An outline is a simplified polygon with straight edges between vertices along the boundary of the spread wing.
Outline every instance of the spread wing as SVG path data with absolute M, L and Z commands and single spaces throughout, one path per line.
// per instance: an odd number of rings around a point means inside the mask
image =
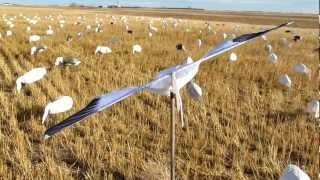
M 111 92 L 94 98 L 87 106 L 78 112 L 72 115 L 66 119 L 59 123 L 51 127 L 45 131 L 45 139 L 46 139 L 60 131 L 65 128 L 72 125 L 77 122 L 94 113 L 101 111 L 106 108 L 138 92 L 139 91 L 144 89 L 144 87 L 142 86 L 137 86 L 133 87 L 130 87 L 117 90 Z
M 289 23 L 284 23 L 280 25 L 270 29 L 265 30 L 258 32 L 247 34 L 242 35 L 233 39 L 223 42 L 212 49 L 200 59 L 200 63 L 207 60 L 211 58 L 227 51 L 231 49 L 241 45 L 253 39 L 263 35 L 271 31 L 278 29 L 282 27 L 287 26 L 293 23 L 294 22 L 287 22 Z

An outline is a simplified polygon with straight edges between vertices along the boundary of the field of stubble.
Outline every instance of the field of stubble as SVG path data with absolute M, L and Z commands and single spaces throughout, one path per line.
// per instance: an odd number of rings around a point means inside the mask
M 210 22 L 217 34 L 209 34 L 203 21 L 191 21 L 183 20 L 175 29 L 172 25 L 164 29 L 160 20 L 154 19 L 154 26 L 160 29 L 152 38 L 148 37 L 149 18 L 137 22 L 135 17 L 129 17 L 128 22 L 134 34 L 127 34 L 124 23 L 119 20 L 116 24 L 110 25 L 111 17 L 101 12 L 97 16 L 102 19 L 103 33 L 95 33 L 93 28 L 89 33 L 84 29 L 89 23 L 94 29 L 96 14 L 86 10 L 72 10 L 46 9 L 40 10 L 0 7 L 0 30 L 3 36 L 0 40 L 0 177 L 6 179 L 71 179 L 101 179 L 167 179 L 169 175 L 169 131 L 170 103 L 169 98 L 156 95 L 146 91 L 131 97 L 107 109 L 88 118 L 45 141 L 43 135 L 45 129 L 57 123 L 83 107 L 95 96 L 123 87 L 140 84 L 149 81 L 159 70 L 180 63 L 190 55 L 195 61 L 211 48 L 223 40 L 222 33 L 233 33 L 238 35 L 259 30 L 262 26 L 240 24 L 240 30 L 234 31 L 235 23 Z M 316 142 L 317 132 L 315 121 L 310 118 L 305 110 L 307 102 L 315 98 L 319 98 L 319 85 L 315 78 L 319 62 L 319 53 L 312 50 L 320 46 L 317 37 L 318 31 L 314 29 L 283 28 L 267 36 L 279 58 L 278 64 L 270 64 L 267 60 L 267 53 L 264 49 L 266 42 L 260 38 L 233 50 L 238 56 L 238 62 L 228 62 L 228 52 L 202 65 L 195 80 L 201 87 L 204 93 L 200 102 L 193 101 L 182 91 L 187 129 L 182 129 L 177 124 L 177 175 L 179 179 L 278 179 L 285 167 L 290 163 L 299 165 L 314 179 L 319 172 L 319 154 Z M 75 106 L 68 112 L 50 116 L 45 125 L 40 123 L 45 104 L 62 95 L 72 96 Z M 18 94 L 15 88 L 15 79 L 35 67 L 46 67 L 50 69 L 44 79 L 25 87 Z M 29 35 L 26 31 L 27 26 L 31 26 L 32 34 L 42 35 L 41 44 L 47 45 L 48 49 L 34 57 L 30 55 L 31 45 L 28 41 Z M 81 61 L 80 66 L 54 66 L 55 59 L 59 56 L 77 56 Z M 94 51 L 97 45 L 105 45 L 113 37 L 119 38 L 120 42 L 111 46 L 113 53 L 105 55 L 95 55 Z M 292 40 L 292 35 L 284 30 L 294 30 L 303 36 L 303 40 L 288 48 L 280 44 L 281 36 Z M 310 78 L 294 73 L 291 67 L 297 63 L 304 63 L 314 72 Z M 10 17 L 17 16 L 12 37 L 4 37 L 5 32 L 9 29 L 4 22 L 3 13 Z M 283 88 L 278 83 L 278 76 L 287 72 L 293 82 L 292 88 Z M 42 19 L 35 25 L 30 25 L 20 17 L 19 13 L 29 16 L 39 15 Z M 141 54 L 132 55 L 131 51 L 132 45 L 139 43 L 143 49 Z M 60 28 L 56 16 L 62 13 L 66 19 L 65 28 Z M 73 25 L 79 15 L 85 16 L 86 20 L 81 25 Z M 176 50 L 175 45 L 180 42 L 186 45 L 186 52 Z M 50 24 L 55 32 L 52 36 L 44 35 Z M 203 46 L 199 49 L 196 44 L 198 37 L 204 41 Z M 74 37 L 72 42 L 66 43 L 68 33 Z M 50 14 L 54 17 L 54 21 L 44 19 Z M 77 37 L 77 32 L 84 32 L 84 37 Z

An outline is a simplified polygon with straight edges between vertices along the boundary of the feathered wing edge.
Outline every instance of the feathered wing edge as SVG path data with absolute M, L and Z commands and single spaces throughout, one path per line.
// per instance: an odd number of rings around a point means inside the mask
M 143 90 L 145 88 L 142 86 L 133 86 L 135 87 L 130 87 L 117 90 L 111 92 L 100 96 L 95 97 L 87 106 L 78 112 L 72 115 L 66 119 L 59 123 L 47 129 L 44 134 L 45 138 L 46 139 L 62 130 L 63 129 L 76 123 L 94 113 L 101 111 L 106 108 L 138 92 L 139 91 Z
M 272 28 L 258 32 L 246 34 L 239 36 L 235 38 L 221 43 L 215 47 L 213 48 L 199 60 L 200 62 L 198 63 L 200 63 L 207 60 L 211 58 L 227 51 L 231 49 L 241 45 L 253 39 L 263 35 L 269 32 L 280 28 L 286 26 L 293 24 L 295 22 L 287 22 L 273 28 Z

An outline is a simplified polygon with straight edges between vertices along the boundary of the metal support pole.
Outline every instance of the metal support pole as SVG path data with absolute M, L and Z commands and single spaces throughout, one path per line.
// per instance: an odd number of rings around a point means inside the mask
M 175 121 L 176 115 L 176 101 L 175 95 L 172 91 L 170 94 L 171 102 L 171 135 L 170 133 L 171 139 L 171 180 L 174 180 L 175 178 L 175 125 L 176 119 Z
M 172 89 L 170 93 L 171 105 L 171 134 L 170 132 L 171 140 L 171 176 L 171 180 L 175 180 L 175 132 L 176 114 L 176 93 L 175 95 L 176 87 L 176 80 L 175 73 L 172 73 L 171 80 L 172 82 L 171 87 L 172 85 Z

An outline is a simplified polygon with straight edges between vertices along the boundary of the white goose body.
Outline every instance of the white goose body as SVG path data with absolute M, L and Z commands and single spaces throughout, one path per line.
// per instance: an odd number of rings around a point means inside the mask
M 17 78 L 16 82 L 18 93 L 21 89 L 23 84 L 30 84 L 34 82 L 38 81 L 44 77 L 44 76 L 47 72 L 45 68 L 35 68 L 31 70 L 18 78 Z
M 313 100 L 309 102 L 307 106 L 308 106 L 307 109 L 311 116 L 315 118 L 320 118 L 320 101 L 316 100 Z
M 135 44 L 134 46 L 133 44 L 132 51 L 133 54 L 137 53 L 141 53 L 142 52 L 142 48 L 141 45 L 137 44 Z
M 292 86 L 292 82 L 290 77 L 286 74 L 282 75 L 281 75 L 278 80 L 280 84 L 288 88 L 290 88 Z
M 197 39 L 197 45 L 199 49 L 202 45 L 202 40 L 201 39 Z
M 296 64 L 293 66 L 293 70 L 297 73 L 304 74 L 308 75 L 310 73 L 310 69 L 304 64 L 300 63 L 301 64 Z
M 29 43 L 34 42 L 40 41 L 41 37 L 38 35 L 31 35 L 29 38 Z
M 295 165 L 290 164 L 285 170 L 280 178 L 280 180 L 310 180 L 310 177 L 302 170 L 297 166 Z
M 111 48 L 110 48 L 106 46 L 97 46 L 96 51 L 95 49 L 95 54 L 99 53 L 103 54 L 107 54 L 112 52 Z
M 229 61 L 237 61 L 237 55 L 236 54 L 232 52 L 229 57 Z
M 50 27 L 46 32 L 47 35 L 50 36 L 54 34 L 54 32 Z
M 176 86 L 177 84 L 176 90 L 178 91 L 194 78 L 194 77 L 197 73 L 199 69 L 199 63 L 195 63 L 191 65 L 189 64 L 193 63 L 192 59 L 188 58 L 186 63 L 185 63 L 181 65 L 173 66 L 161 71 L 156 75 L 155 80 L 158 80 L 156 81 L 152 81 L 145 87 L 151 91 L 158 94 L 166 96 L 169 96 L 171 91 L 172 91 L 172 83 L 171 74 L 181 68 L 184 70 L 179 71 L 175 74 L 176 78 Z
M 270 53 L 268 56 L 268 60 L 269 62 L 274 64 L 278 62 L 278 56 L 274 53 Z
M 8 37 L 12 36 L 13 32 L 12 34 L 12 31 L 8 30 L 7 32 L 6 30 L 6 36 Z
M 42 119 L 42 124 L 46 120 L 49 114 L 55 114 L 65 112 L 71 109 L 73 105 L 73 101 L 71 97 L 67 96 L 59 96 L 55 101 L 48 103 L 46 107 L 45 108 L 44 113 Z

